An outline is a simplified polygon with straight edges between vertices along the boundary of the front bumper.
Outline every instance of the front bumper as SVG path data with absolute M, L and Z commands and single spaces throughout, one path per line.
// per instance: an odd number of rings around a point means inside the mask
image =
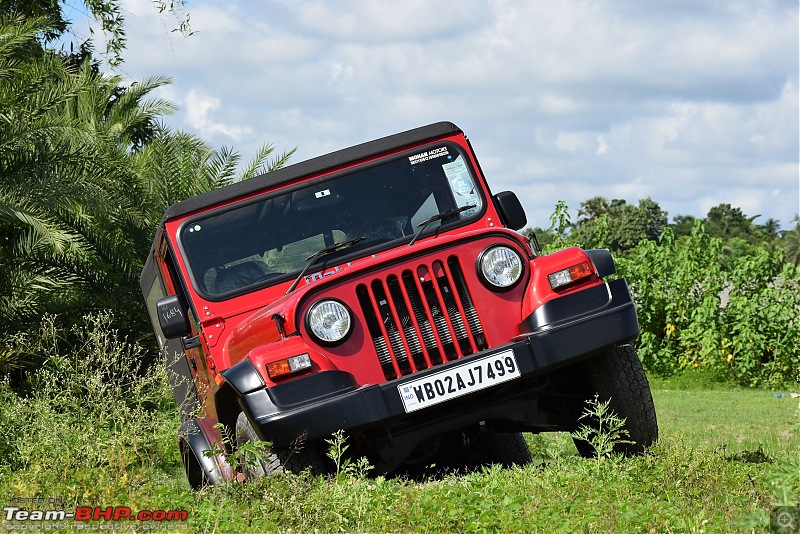
M 382 384 L 359 387 L 349 374 L 338 371 L 323 372 L 270 388 L 254 387 L 259 381 L 245 379 L 249 374 L 243 366 L 253 367 L 247 360 L 222 373 L 241 394 L 239 401 L 258 435 L 278 447 L 287 447 L 301 435 L 310 442 L 323 439 L 340 429 L 351 432 L 382 428 L 392 433 L 415 433 L 415 441 L 455 428 L 490 420 L 531 420 L 531 404 L 514 402 L 536 390 L 543 374 L 581 360 L 615 345 L 634 340 L 639 332 L 635 308 L 624 279 L 619 279 L 548 302 L 520 324 L 522 334 L 509 343 Z M 512 350 L 520 373 L 520 377 L 420 410 L 407 413 L 399 392 L 403 384 Z M 247 382 L 250 387 L 239 387 Z

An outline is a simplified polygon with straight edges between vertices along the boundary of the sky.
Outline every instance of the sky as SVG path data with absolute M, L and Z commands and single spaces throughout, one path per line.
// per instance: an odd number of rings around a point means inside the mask
M 133 81 L 164 74 L 174 82 L 156 94 L 174 102 L 180 110 L 164 120 L 169 127 L 192 132 L 216 147 L 233 147 L 248 161 L 263 144 L 271 143 L 280 151 L 297 147 L 291 163 L 440 120 L 452 121 L 468 134 L 493 192 L 512 190 L 520 197 L 531 226 L 547 227 L 557 200 L 566 200 L 575 221 L 580 203 L 596 195 L 635 203 L 649 196 L 670 214 L 704 217 L 712 206 L 727 202 L 762 223 L 769 218 L 779 219 L 782 230 L 793 227 L 792 218 L 800 212 L 799 5 L 798 0 L 565 0 L 561 1 L 451 0 L 338 0 L 186 1 L 193 35 L 186 38 L 172 31 L 177 21 L 157 12 L 150 0 L 122 0 L 128 41 L 120 74 Z

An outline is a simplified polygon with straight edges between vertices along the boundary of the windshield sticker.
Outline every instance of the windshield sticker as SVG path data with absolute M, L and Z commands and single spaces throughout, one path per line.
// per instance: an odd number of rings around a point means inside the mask
M 475 207 L 464 212 L 462 217 L 469 217 L 479 210 L 481 202 L 469 173 L 468 169 L 463 158 L 459 156 L 452 162 L 443 164 L 442 168 L 447 178 L 454 195 L 458 207 L 463 207 L 469 205 L 474 205 Z
M 449 154 L 447 147 L 440 147 L 408 157 L 409 161 L 412 165 L 447 155 Z
M 323 198 L 321 197 L 329 196 L 331 193 L 329 189 L 326 189 L 321 191 L 315 192 L 315 198 Z

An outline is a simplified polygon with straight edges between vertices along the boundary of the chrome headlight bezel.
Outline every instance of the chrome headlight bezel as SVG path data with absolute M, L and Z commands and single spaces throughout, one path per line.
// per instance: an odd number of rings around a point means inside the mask
M 483 250 L 478 256 L 476 268 L 480 279 L 489 288 L 496 291 L 506 291 L 511 289 L 517 285 L 523 277 L 524 271 L 524 266 L 523 259 L 519 253 L 511 247 L 504 245 L 493 245 Z M 505 262 L 511 264 L 508 268 L 512 271 L 506 275 L 508 281 L 501 280 L 501 273 L 496 272 L 498 266 Z
M 338 299 L 324 298 L 310 305 L 305 315 L 305 326 L 310 335 L 319 343 L 323 345 L 337 345 L 343 343 L 353 331 L 354 316 L 348 306 Z M 334 327 L 334 322 L 347 321 L 344 326 Z M 329 321 L 327 325 L 325 320 Z

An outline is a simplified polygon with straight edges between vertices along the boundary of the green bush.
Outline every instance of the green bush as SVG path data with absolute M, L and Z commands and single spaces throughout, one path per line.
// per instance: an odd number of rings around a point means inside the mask
M 644 241 L 627 257 L 617 259 L 619 274 L 627 278 L 637 305 L 641 330 L 637 348 L 647 371 L 667 375 L 690 369 L 704 369 L 722 380 L 752 386 L 777 387 L 797 382 L 800 377 L 800 363 L 795 356 L 800 353 L 800 330 L 796 327 L 800 313 L 800 268 L 784 262 L 782 251 L 757 250 L 754 254 L 736 258 L 723 270 L 721 240 L 709 237 L 701 221 L 696 221 L 690 236 L 676 241 L 671 229 L 666 229 L 659 242 Z
M 738 249 L 734 254 L 730 245 L 709 234 L 703 221 L 695 219 L 688 235 L 677 236 L 671 227 L 664 228 L 658 240 L 642 240 L 633 248 L 615 256 L 618 275 L 627 279 L 636 304 L 641 332 L 637 345 L 638 353 L 646 370 L 651 374 L 666 376 L 695 371 L 704 378 L 747 386 L 780 387 L 800 382 L 800 331 L 797 322 L 800 317 L 800 266 L 784 259 L 784 251 L 765 239 L 759 248 L 754 245 Z M 567 204 L 559 200 L 550 219 L 551 227 L 543 233 L 549 236 L 544 252 L 549 253 L 574 245 L 586 248 L 611 248 L 612 225 L 620 223 L 604 213 L 573 233 Z
M 180 471 L 174 432 L 178 425 L 175 407 L 163 367 L 142 368 L 143 350 L 116 335 L 109 313 L 84 318 L 84 324 L 73 333 L 79 342 L 67 355 L 58 352 L 60 334 L 52 319 L 45 320 L 39 333 L 16 338 L 28 344 L 27 349 L 47 356 L 43 366 L 31 374 L 24 384 L 13 388 L 8 379 L 0 382 L 0 427 L 15 431 L 0 433 L 0 487 L 7 493 L 21 497 L 35 496 L 44 487 L 69 500 L 88 502 L 116 497 L 127 488 L 151 477 L 154 472 L 172 473 Z

